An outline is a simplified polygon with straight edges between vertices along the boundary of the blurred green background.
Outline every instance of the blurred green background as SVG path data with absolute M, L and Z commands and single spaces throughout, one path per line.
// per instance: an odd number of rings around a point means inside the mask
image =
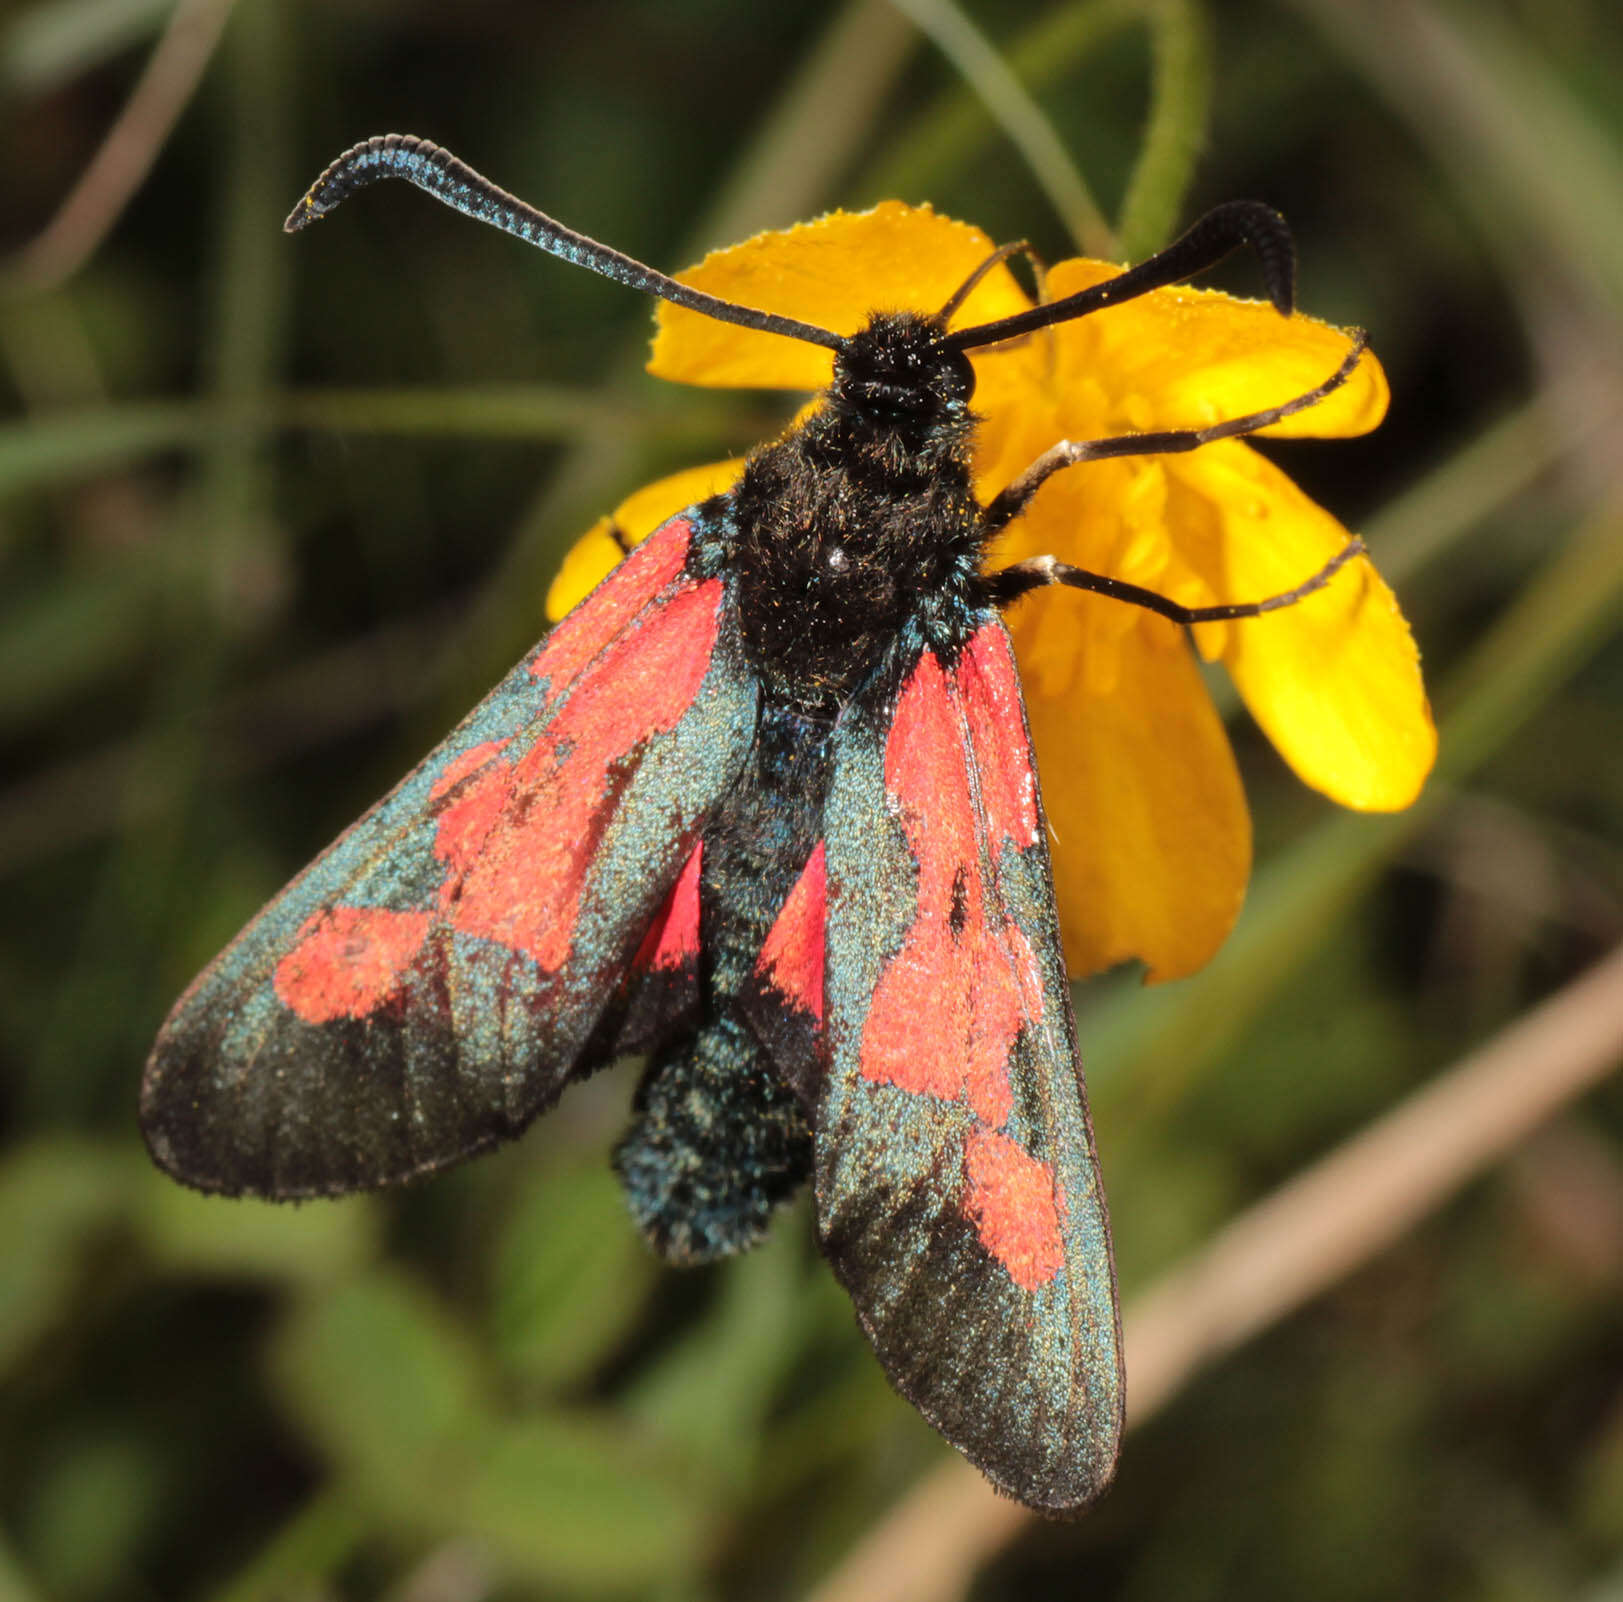
M 925 4 L 714 1 L 34 0 L 1 11 L 0 518 L 0 871 L 0 1598 L 773 1598 L 805 1595 L 947 1450 L 884 1383 L 796 1208 L 752 1259 L 683 1277 L 659 1270 L 633 1237 L 605 1163 L 634 1080 L 624 1067 L 577 1090 L 518 1147 L 405 1194 L 289 1209 L 199 1200 L 151 1172 L 132 1123 L 136 1081 L 154 1030 L 187 980 L 287 876 L 402 773 L 539 633 L 545 583 L 576 532 L 654 473 L 744 448 L 774 425 L 774 400 L 663 388 L 640 373 L 649 306 L 389 185 L 297 241 L 279 223 L 314 173 L 353 140 L 390 129 L 431 136 L 569 223 L 667 269 L 756 229 L 890 195 L 925 201 L 1057 260 L 1111 228 L 1120 254 L 1142 256 L 1210 203 L 1250 195 L 1282 208 L 1299 234 L 1303 307 L 1370 330 L 1396 397 L 1386 427 L 1359 442 L 1270 446 L 1272 456 L 1369 539 L 1416 627 L 1444 728 L 1443 766 L 1421 806 L 1398 820 L 1336 815 L 1235 720 L 1257 824 L 1260 872 L 1238 934 L 1206 975 L 1159 990 L 1113 974 L 1079 988 L 1080 1019 L 1127 1295 L 1623 939 L 1623 428 L 1623 23 L 1610 0 L 1104 0 L 1048 5 L 972 0 L 983 58 L 959 15 Z M 1623 1596 L 1623 1095 L 1612 1081 L 1563 1112 L 1401 1242 L 1196 1380 L 1128 1443 L 1118 1487 L 1085 1521 L 1028 1528 L 974 1580 L 975 1597 L 1596 1599 Z M 153 167 L 103 241 L 45 228 L 143 78 Z M 1098 203 L 1090 222 L 1043 150 L 1067 152 Z M 1017 83 L 1047 118 L 1021 153 Z M 1236 260 L 1209 281 L 1255 294 L 1255 267 Z

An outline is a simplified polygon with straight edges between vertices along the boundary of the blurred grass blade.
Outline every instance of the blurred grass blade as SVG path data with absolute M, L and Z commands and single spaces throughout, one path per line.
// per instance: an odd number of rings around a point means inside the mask
M 1083 255 L 1111 259 L 1116 253 L 1116 238 L 1076 165 L 1042 109 L 1009 66 L 952 0 L 892 0 L 938 47 L 984 104 L 986 111 L 1021 156 Z
M 1368 5 L 1364 0 L 1293 0 L 1361 69 L 1369 81 L 1419 133 L 1442 168 L 1473 207 L 1485 238 L 1500 243 L 1508 231 L 1518 242 L 1512 273 L 1523 265 L 1540 272 L 1553 255 L 1590 287 L 1615 321 L 1623 314 L 1623 150 L 1602 123 L 1572 95 L 1523 30 L 1517 35 L 1486 6 Z
M 207 539 L 181 539 L 153 569 L 161 580 L 165 657 L 156 670 L 149 717 L 151 770 L 136 767 L 128 780 L 132 797 L 150 782 L 184 797 L 158 830 L 127 830 L 80 906 L 75 956 L 31 1022 L 30 1059 L 35 1082 L 91 1094 L 93 1081 L 78 1064 L 87 1053 L 110 1075 L 138 1053 L 146 998 L 161 968 L 172 898 L 189 879 L 187 859 L 198 843 L 189 825 L 205 761 L 204 712 L 228 663 L 228 641 L 256 621 L 246 597 L 275 594 L 280 546 L 269 514 L 271 475 L 254 439 L 242 432 L 243 417 L 281 366 L 283 267 L 269 257 L 281 242 L 264 234 L 263 223 L 284 190 L 286 59 L 283 8 L 258 0 L 243 7 L 227 39 L 228 83 L 233 92 L 228 158 L 218 173 L 218 216 L 222 237 L 207 364 L 209 393 L 228 429 L 214 438 L 201 464 L 198 504 Z M 188 514 L 176 509 L 175 524 L 187 527 Z
M 1117 232 L 1119 258 L 1128 262 L 1143 260 L 1166 244 L 1177 229 L 1208 127 L 1212 95 L 1211 33 L 1200 0 L 1146 0 L 1145 11 L 1150 33 L 1151 59 L 1149 106 L 1145 135 L 1123 199 Z
M 898 135 L 886 142 L 884 155 L 857 179 L 853 189 L 865 205 L 890 197 L 923 201 L 944 177 L 967 166 L 979 150 L 990 143 L 998 131 L 983 100 L 966 86 L 943 94 Z M 1027 92 L 1052 84 L 1142 18 L 1144 0 L 1073 0 L 1042 17 L 1009 45 L 1003 56 L 1007 69 Z
M 605 397 L 601 391 L 528 383 L 507 385 L 433 386 L 274 392 L 226 417 L 208 400 L 131 403 L 0 425 L 0 501 L 66 480 L 88 477 L 173 450 L 206 448 L 231 432 L 256 437 L 280 429 L 381 435 L 569 440 L 609 432 L 677 448 L 721 452 L 725 441 L 776 426 L 770 415 L 753 413 L 734 401 L 699 396 L 680 405 L 638 405 Z
M 1322 1158 L 1231 1220 L 1190 1258 L 1161 1275 L 1128 1309 L 1123 1331 L 1136 1361 L 1129 1424 L 1134 1427 L 1156 1411 L 1198 1371 L 1317 1296 L 1413 1228 L 1470 1178 L 1506 1156 L 1556 1113 L 1623 1064 L 1623 946 L 1619 946 L 1551 997 L 1520 1017 Z
M 1365 532 L 1383 574 L 1395 588 L 1452 551 L 1458 542 L 1511 502 L 1573 448 L 1586 449 L 1587 441 L 1561 435 L 1557 421 L 1572 412 L 1561 395 L 1548 394 L 1484 429 L 1436 469 L 1388 503 L 1368 524 Z M 1597 430 L 1606 424 L 1597 418 Z
M 917 34 L 886 0 L 848 0 L 777 98 L 688 236 L 686 254 L 692 259 L 765 230 L 792 225 L 822 206 L 869 132 L 893 84 L 914 52 Z
M 192 98 L 217 45 L 234 0 L 177 0 L 162 34 L 126 104 L 47 225 L 5 265 L 13 286 L 33 291 L 56 287 L 83 267 L 104 240 L 147 175 L 185 107 Z
M 13 96 L 45 94 L 156 33 L 175 6 L 175 0 L 40 0 L 16 10 L 0 35 L 0 92 Z
M 523 384 L 292 392 L 267 401 L 266 418 L 284 427 L 384 435 L 570 440 L 608 433 L 642 442 L 654 441 L 677 448 L 723 452 L 723 442 L 755 427 L 772 427 L 764 416 L 755 417 L 733 400 L 682 396 L 682 404 L 640 406 L 593 389 L 529 383 Z
M 141 402 L 63 417 L 0 425 L 0 498 L 25 492 L 62 479 L 84 477 L 179 447 L 194 446 L 208 436 L 211 426 L 207 408 L 194 401 Z

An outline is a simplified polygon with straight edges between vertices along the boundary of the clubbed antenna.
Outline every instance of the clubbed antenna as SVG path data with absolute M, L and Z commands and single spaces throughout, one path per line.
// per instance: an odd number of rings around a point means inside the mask
M 1294 306 L 1295 251 L 1288 225 L 1279 213 L 1258 201 L 1233 201 L 1210 210 L 1171 245 L 1139 265 L 1076 294 L 991 323 L 952 332 L 943 339 L 948 347 L 965 351 L 1071 320 L 1181 281 L 1212 266 L 1243 245 L 1255 250 L 1262 266 L 1270 300 L 1279 314 L 1289 316 Z
M 807 323 L 728 302 L 690 287 L 564 226 L 495 185 L 444 149 L 412 135 L 388 134 L 367 139 L 344 152 L 321 174 L 284 223 L 285 231 L 296 232 L 326 214 L 359 189 L 391 177 L 409 182 L 455 210 L 498 228 L 567 261 L 706 316 L 762 332 L 780 335 L 838 351 L 846 344 L 843 336 Z

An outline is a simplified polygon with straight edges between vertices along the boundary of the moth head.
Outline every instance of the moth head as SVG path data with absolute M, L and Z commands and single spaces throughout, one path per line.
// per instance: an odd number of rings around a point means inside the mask
M 876 312 L 861 330 L 847 338 L 836 354 L 831 398 L 877 424 L 922 425 L 961 414 L 974 391 L 975 376 L 967 356 L 943 343 L 940 319 L 910 312 Z

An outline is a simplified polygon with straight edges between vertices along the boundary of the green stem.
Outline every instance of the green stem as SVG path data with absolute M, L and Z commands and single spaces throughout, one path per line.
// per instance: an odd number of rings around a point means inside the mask
M 1116 251 L 1115 235 L 1044 111 L 1019 78 L 958 7 L 945 0 L 892 0 L 939 48 L 978 97 L 991 118 L 1021 155 L 1083 254 L 1111 259 Z
M 1122 259 L 1135 262 L 1152 254 L 1168 242 L 1177 227 L 1208 126 L 1212 96 L 1211 42 L 1207 20 L 1198 0 L 1147 0 L 1146 15 L 1151 45 L 1150 101 L 1145 137 L 1122 203 L 1118 232 Z
M 998 132 L 984 101 L 965 86 L 944 93 L 899 135 L 887 142 L 885 157 L 857 177 L 852 190 L 863 204 L 887 198 L 927 199 L 947 174 L 964 168 Z M 1006 55 L 1008 69 L 1028 93 L 1054 83 L 1141 18 L 1144 0 L 1082 0 L 1046 15 L 1012 43 Z

